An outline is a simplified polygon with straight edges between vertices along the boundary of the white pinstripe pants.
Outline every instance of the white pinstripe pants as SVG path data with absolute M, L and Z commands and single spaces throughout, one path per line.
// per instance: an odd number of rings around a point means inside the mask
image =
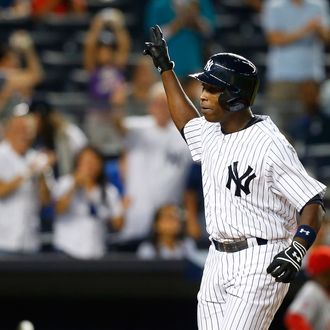
M 264 330 L 268 329 L 276 312 L 283 300 L 289 288 L 289 284 L 276 283 L 274 278 L 266 272 L 266 269 L 276 254 L 288 246 L 287 241 L 278 241 L 278 242 L 259 246 L 255 246 L 233 253 L 218 252 L 211 244 L 209 251 L 204 270 L 200 290 L 198 294 L 198 329 L 201 330 Z

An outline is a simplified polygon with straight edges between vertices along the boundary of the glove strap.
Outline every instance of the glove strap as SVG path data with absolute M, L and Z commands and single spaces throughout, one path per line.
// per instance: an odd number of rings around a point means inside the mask
M 305 247 L 300 243 L 296 241 L 294 241 L 293 240 L 292 245 L 297 251 L 300 255 L 300 256 L 302 259 L 305 255 L 307 251 Z
M 285 256 L 278 257 L 279 260 L 283 260 L 283 261 L 291 263 L 296 269 L 298 271 L 299 271 L 301 266 L 302 260 L 306 254 L 306 250 L 304 246 L 298 242 L 297 241 L 293 241 L 291 245 L 284 251 Z
M 308 244 L 308 248 L 313 244 L 316 238 L 316 233 L 314 229 L 310 226 L 306 225 L 300 225 L 297 230 L 295 236 L 294 234 L 294 238 L 298 237 L 304 239 Z

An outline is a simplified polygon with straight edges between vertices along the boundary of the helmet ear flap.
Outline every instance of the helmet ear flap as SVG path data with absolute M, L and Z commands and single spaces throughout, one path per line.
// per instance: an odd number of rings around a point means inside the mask
M 221 93 L 220 94 L 218 100 L 219 105 L 224 109 L 227 111 L 233 112 L 237 112 L 242 110 L 248 107 L 248 105 L 243 100 L 236 96 L 232 95 L 228 89 L 226 89 Z

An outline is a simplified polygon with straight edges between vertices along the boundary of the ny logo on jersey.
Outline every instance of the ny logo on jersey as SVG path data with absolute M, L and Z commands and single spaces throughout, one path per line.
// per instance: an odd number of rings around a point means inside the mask
M 228 180 L 226 186 L 229 190 L 231 189 L 231 185 L 232 179 L 236 185 L 235 194 L 235 196 L 241 197 L 241 191 L 243 191 L 247 196 L 250 192 L 250 190 L 249 186 L 252 180 L 256 177 L 255 173 L 252 173 L 253 169 L 249 166 L 242 176 L 240 176 L 239 177 L 237 167 L 238 163 L 237 161 L 233 163 L 233 168 L 232 165 L 228 166 L 229 176 L 228 175 Z M 244 184 L 242 183 L 244 179 L 246 179 Z

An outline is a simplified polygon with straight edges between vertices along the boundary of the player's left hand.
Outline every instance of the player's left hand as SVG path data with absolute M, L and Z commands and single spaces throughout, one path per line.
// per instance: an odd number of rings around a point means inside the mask
M 277 254 L 274 258 L 272 262 L 267 269 L 267 273 L 269 273 L 274 277 L 276 282 L 280 282 L 287 283 L 291 282 L 295 278 L 301 267 L 302 260 L 306 253 L 306 249 L 303 245 L 296 241 L 293 241 L 290 246 L 283 251 Z
M 165 71 L 172 70 L 174 66 L 174 62 L 170 60 L 169 54 L 167 45 L 160 27 L 157 25 L 150 29 L 150 31 L 152 42 L 145 42 L 145 48 L 142 54 L 151 56 L 155 66 L 160 73 L 162 73 Z

